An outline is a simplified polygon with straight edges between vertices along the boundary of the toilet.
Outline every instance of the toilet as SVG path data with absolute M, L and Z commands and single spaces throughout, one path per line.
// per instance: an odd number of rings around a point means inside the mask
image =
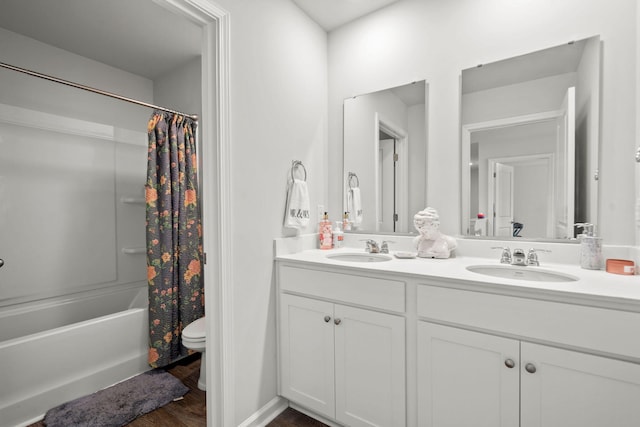
M 196 320 L 185 327 L 182 332 L 182 342 L 183 346 L 194 351 L 201 352 L 201 360 L 200 373 L 198 381 L 198 388 L 201 390 L 206 391 L 206 359 L 205 355 L 206 341 L 206 330 L 205 317 Z

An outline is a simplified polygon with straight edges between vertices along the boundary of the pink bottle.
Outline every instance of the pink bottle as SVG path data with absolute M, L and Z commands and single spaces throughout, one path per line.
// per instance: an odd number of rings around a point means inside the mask
M 332 249 L 333 245 L 333 234 L 332 230 L 331 223 L 328 218 L 328 214 L 329 213 L 325 212 L 322 219 L 319 224 L 319 231 L 320 249 Z

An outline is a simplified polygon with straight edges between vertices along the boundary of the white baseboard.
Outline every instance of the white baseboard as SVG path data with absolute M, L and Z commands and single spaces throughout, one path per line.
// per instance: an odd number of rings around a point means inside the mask
M 289 402 L 285 399 L 279 396 L 277 396 L 241 423 L 238 427 L 264 427 L 281 413 L 289 406 Z

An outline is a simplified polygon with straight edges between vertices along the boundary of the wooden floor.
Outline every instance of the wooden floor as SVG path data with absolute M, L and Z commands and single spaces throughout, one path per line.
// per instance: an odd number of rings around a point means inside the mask
M 130 427 L 206 427 L 206 393 L 197 388 L 197 382 L 199 377 L 200 359 L 200 354 L 195 354 L 167 368 L 167 371 L 182 381 L 190 390 L 185 394 L 184 399 L 174 402 L 142 416 L 126 426 Z M 268 427 L 326 427 L 326 425 L 290 408 L 289 408 L 266 426 Z M 42 421 L 30 425 L 27 427 L 46 427 Z
M 265 427 L 328 427 L 327 425 L 295 410 L 291 408 L 288 408 Z

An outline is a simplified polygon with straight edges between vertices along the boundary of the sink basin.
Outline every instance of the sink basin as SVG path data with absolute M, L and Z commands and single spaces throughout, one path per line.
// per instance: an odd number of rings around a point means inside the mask
M 390 256 L 385 254 L 365 253 L 339 253 L 337 254 L 331 254 L 327 255 L 327 258 L 338 261 L 351 262 L 363 262 L 367 263 L 376 262 L 383 262 L 391 260 L 393 258 Z
M 537 267 L 530 267 L 499 265 L 474 265 L 466 267 L 468 271 L 476 273 L 495 277 L 542 282 L 567 282 L 578 281 L 577 277 L 566 274 L 548 270 L 540 269 Z

